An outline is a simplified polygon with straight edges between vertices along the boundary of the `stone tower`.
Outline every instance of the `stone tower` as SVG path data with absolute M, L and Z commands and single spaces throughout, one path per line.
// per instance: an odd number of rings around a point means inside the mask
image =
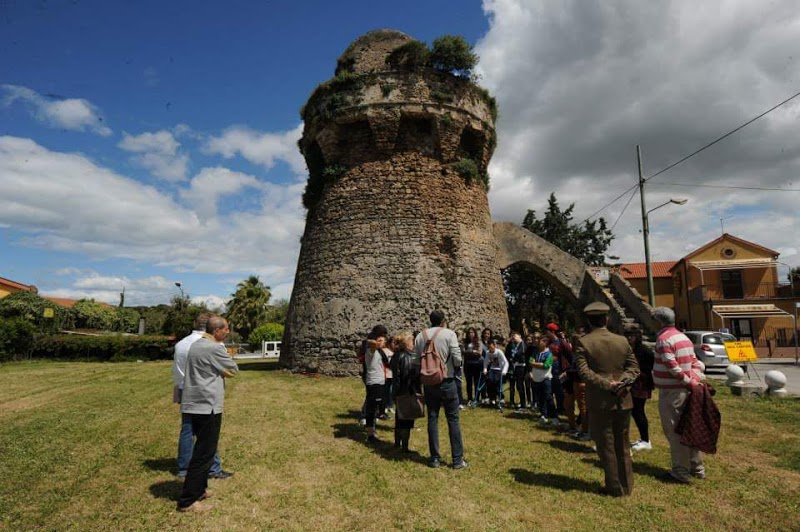
M 359 369 L 354 348 L 374 324 L 384 323 L 392 333 L 418 330 L 428 325 L 428 315 L 433 308 L 444 309 L 450 326 L 460 333 L 466 326 L 489 327 L 496 331 L 506 331 L 508 320 L 486 192 L 486 170 L 495 145 L 495 103 L 487 92 L 466 79 L 431 69 L 386 62 L 389 53 L 414 40 L 398 31 L 378 29 L 355 40 L 339 59 L 335 77 L 317 88 L 301 112 L 306 125 L 299 145 L 309 169 L 309 180 L 303 200 L 308 211 L 282 345 L 281 364 L 292 369 L 338 375 L 355 374 Z

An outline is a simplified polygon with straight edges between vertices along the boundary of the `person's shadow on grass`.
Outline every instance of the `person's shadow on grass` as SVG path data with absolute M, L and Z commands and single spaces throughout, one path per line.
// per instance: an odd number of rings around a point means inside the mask
M 375 443 L 368 443 L 365 429 L 361 425 L 352 423 L 337 423 L 332 425 L 334 438 L 347 438 L 355 442 L 364 446 L 384 459 L 391 461 L 410 461 L 423 464 L 427 464 L 427 460 L 415 450 L 405 453 L 393 445 L 389 438 L 393 440 L 394 434 L 393 428 L 379 425 L 377 427 L 377 436 L 384 438 Z
M 555 449 L 571 453 L 596 453 L 589 444 L 559 440 L 551 440 L 546 442 Z
M 163 471 L 174 472 L 176 465 L 176 461 L 174 457 L 169 458 L 151 459 L 144 460 L 143 465 L 149 469 L 155 471 Z
M 177 501 L 182 490 L 183 482 L 178 480 L 170 480 L 158 482 L 150 486 L 149 490 L 155 498 L 166 499 L 173 501 Z
M 598 493 L 601 486 L 599 482 L 590 482 L 574 477 L 551 473 L 536 473 L 524 469 L 514 468 L 509 470 L 516 482 L 531 485 L 554 488 L 563 491 L 582 491 L 592 493 Z
M 635 474 L 649 476 L 658 479 L 667 471 L 663 468 L 656 467 L 650 464 L 642 462 L 632 461 L 632 468 Z M 582 458 L 582 461 L 586 463 L 591 464 L 598 468 L 603 468 L 598 458 L 590 458 Z

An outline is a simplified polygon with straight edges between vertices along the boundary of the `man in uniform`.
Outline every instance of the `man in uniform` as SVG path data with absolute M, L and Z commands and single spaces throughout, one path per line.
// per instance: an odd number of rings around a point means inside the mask
M 607 328 L 609 306 L 600 302 L 594 302 L 584 307 L 584 313 L 592 331 L 578 340 L 575 346 L 575 362 L 581 378 L 586 384 L 586 401 L 591 435 L 595 442 L 599 458 L 605 473 L 605 485 L 601 492 L 613 496 L 631 495 L 633 488 L 633 476 L 629 445 L 629 431 L 632 403 L 627 384 L 633 382 L 639 373 L 638 364 L 629 344 L 624 336 L 611 333 Z

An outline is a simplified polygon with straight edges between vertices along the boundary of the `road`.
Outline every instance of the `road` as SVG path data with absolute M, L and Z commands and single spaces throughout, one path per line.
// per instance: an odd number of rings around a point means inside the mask
M 795 365 L 794 358 L 774 358 L 772 359 L 761 359 L 757 362 L 753 363 L 744 379 L 745 382 L 755 384 L 765 389 L 764 376 L 769 370 L 777 370 L 782 372 L 787 378 L 787 383 L 785 388 L 789 394 L 796 396 L 800 396 L 800 366 Z M 726 377 L 724 371 L 708 372 L 707 377 L 712 379 L 725 381 Z

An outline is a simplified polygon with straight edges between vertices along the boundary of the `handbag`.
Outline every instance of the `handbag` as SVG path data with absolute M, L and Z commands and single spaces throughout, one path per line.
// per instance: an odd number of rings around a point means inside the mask
M 396 413 L 398 419 L 405 420 L 411 420 L 421 418 L 425 416 L 424 403 L 422 394 L 408 394 L 406 395 L 399 395 L 395 397 Z

